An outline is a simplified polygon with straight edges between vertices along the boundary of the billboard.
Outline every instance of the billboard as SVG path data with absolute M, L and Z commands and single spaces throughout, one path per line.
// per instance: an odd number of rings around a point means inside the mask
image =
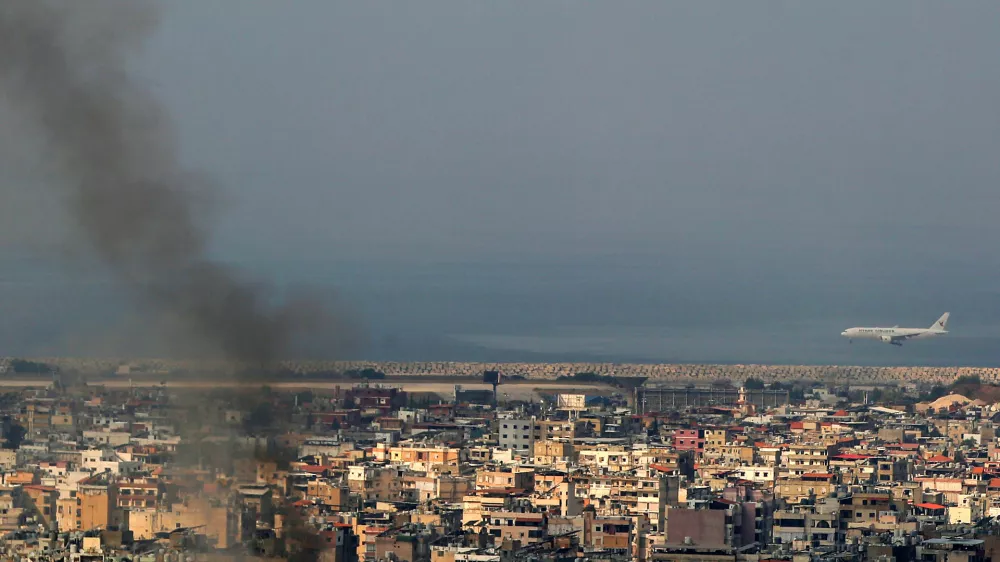
M 569 410 L 586 410 L 586 395 L 580 394 L 559 394 L 557 398 L 557 405 L 558 409 Z

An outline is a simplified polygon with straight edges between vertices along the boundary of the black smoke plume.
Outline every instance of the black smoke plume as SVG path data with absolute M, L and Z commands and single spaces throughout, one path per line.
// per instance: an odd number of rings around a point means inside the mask
M 240 279 L 233 270 L 206 257 L 205 213 L 212 198 L 208 183 L 180 166 L 170 124 L 158 102 L 129 77 L 128 61 L 157 22 L 152 4 L 138 0 L 59 2 L 44 0 L 3 0 L 0 4 L 0 89 L 18 112 L 41 133 L 57 181 L 51 183 L 65 202 L 85 241 L 122 281 L 162 310 L 180 316 L 189 334 L 234 360 L 264 366 L 281 357 L 296 331 L 309 329 L 327 319 L 315 302 L 299 301 L 276 307 L 266 292 Z

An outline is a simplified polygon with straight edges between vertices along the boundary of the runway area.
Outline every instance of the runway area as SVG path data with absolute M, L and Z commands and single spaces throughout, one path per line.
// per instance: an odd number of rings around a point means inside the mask
M 150 379 L 106 378 L 86 381 L 88 386 L 112 389 L 164 387 L 172 389 L 252 388 L 266 386 L 274 390 L 293 391 L 307 390 L 320 391 L 361 386 L 365 383 L 354 381 L 241 381 L 171 380 L 161 381 Z M 606 396 L 623 389 L 616 389 L 607 385 L 532 381 L 518 381 L 499 385 L 498 392 L 501 399 L 527 400 L 537 399 L 539 394 L 569 393 Z M 492 385 L 458 380 L 454 383 L 406 381 L 375 381 L 368 383 L 369 386 L 401 389 L 406 392 L 421 392 L 454 395 L 456 385 L 465 390 L 490 390 Z M 51 379 L 9 379 L 0 381 L 0 388 L 20 389 L 25 388 L 43 388 L 51 385 Z

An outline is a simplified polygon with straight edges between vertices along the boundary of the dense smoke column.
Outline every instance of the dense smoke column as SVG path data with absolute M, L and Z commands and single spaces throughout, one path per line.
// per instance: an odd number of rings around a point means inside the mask
M 263 368 L 282 358 L 291 337 L 314 326 L 331 327 L 319 304 L 310 300 L 291 301 L 277 308 L 257 286 L 240 281 L 232 270 L 206 257 L 207 235 L 203 220 L 211 194 L 205 181 L 180 167 L 169 121 L 156 101 L 128 79 L 127 57 L 137 50 L 157 19 L 151 4 L 140 0 L 109 0 L 74 3 L 43 0 L 1 0 L 0 5 L 0 98 L 12 104 L 45 139 L 50 174 L 59 179 L 48 184 L 63 198 L 84 239 L 117 276 L 142 297 L 173 317 L 180 317 L 186 330 L 231 360 Z M 289 535 L 299 543 L 298 558 L 315 561 L 322 544 L 300 519 L 291 517 L 285 527 Z M 230 458 L 211 463 L 222 468 Z
M 159 104 L 128 79 L 127 60 L 155 24 L 156 14 L 151 5 L 137 0 L 90 2 L 81 5 L 43 0 L 6 0 L 0 4 L 0 87 L 14 106 L 34 124 L 45 139 L 52 170 L 59 180 L 50 184 L 58 190 L 88 243 L 111 269 L 137 293 L 171 314 L 179 315 L 190 333 L 231 359 L 262 366 L 280 357 L 294 332 L 314 325 L 322 316 L 315 303 L 290 303 L 277 308 L 255 287 L 240 281 L 232 270 L 206 257 L 207 234 L 203 221 L 211 193 L 204 181 L 180 168 L 170 125 Z

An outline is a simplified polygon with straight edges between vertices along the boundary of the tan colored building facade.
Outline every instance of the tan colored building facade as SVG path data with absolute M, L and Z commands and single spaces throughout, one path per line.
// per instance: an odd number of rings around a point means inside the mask
M 239 526 L 235 514 L 225 506 L 211 503 L 207 500 L 191 498 L 185 503 L 176 504 L 169 509 L 152 509 L 132 510 L 128 512 L 128 527 L 133 533 L 136 540 L 150 539 L 160 532 L 167 532 L 180 527 L 195 527 L 204 526 L 204 532 L 210 543 L 214 543 L 220 549 L 228 548 L 237 543 Z

